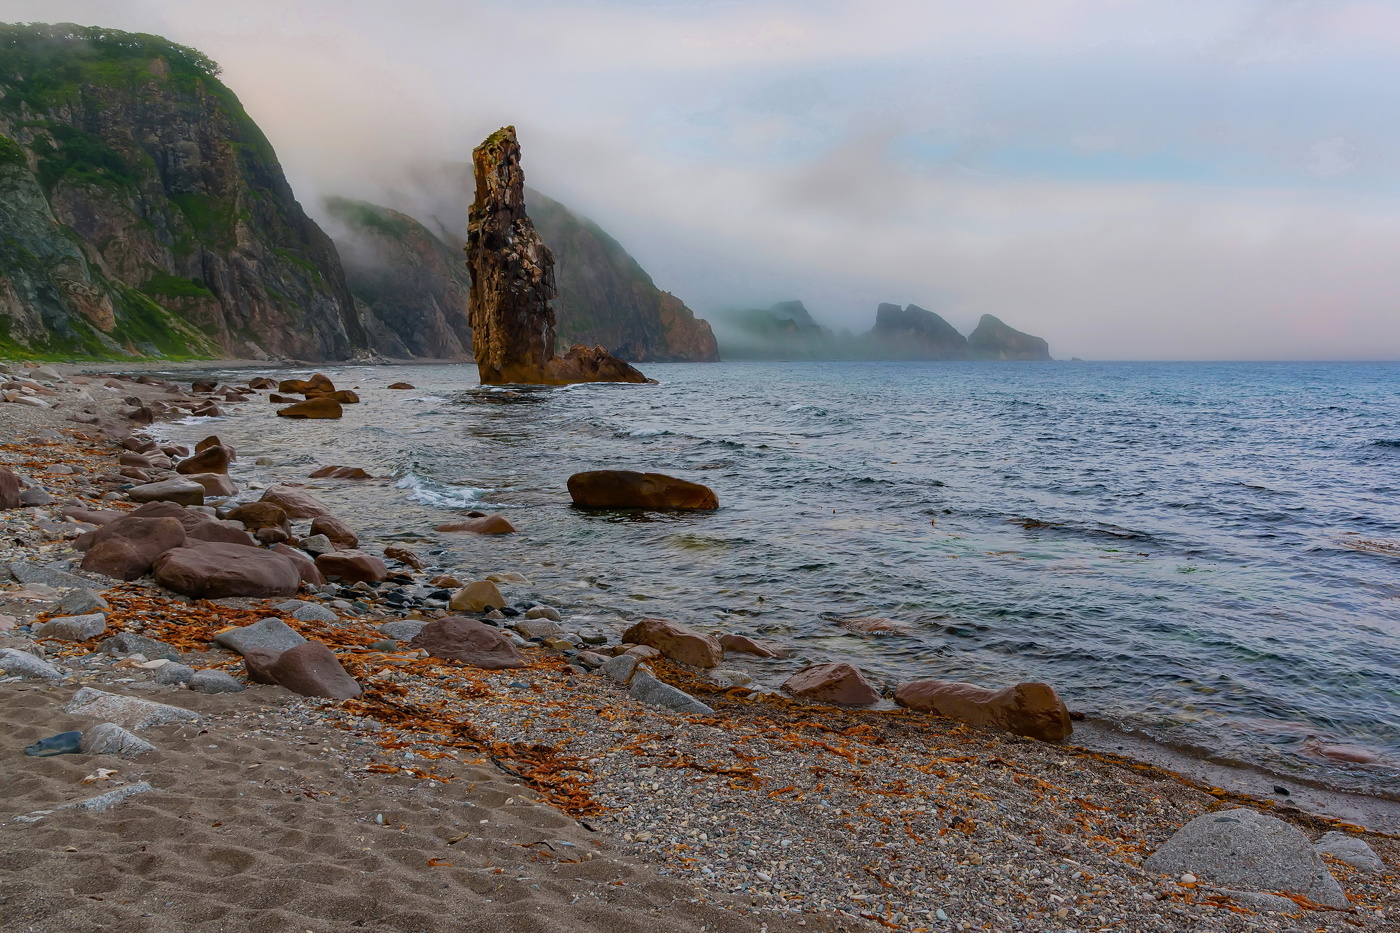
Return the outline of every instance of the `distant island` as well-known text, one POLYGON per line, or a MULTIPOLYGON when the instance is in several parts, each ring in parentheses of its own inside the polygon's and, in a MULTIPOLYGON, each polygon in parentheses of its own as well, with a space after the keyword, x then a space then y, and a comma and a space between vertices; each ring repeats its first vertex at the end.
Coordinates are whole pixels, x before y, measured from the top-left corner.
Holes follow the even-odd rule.
POLYGON ((971 334, 966 337, 939 315, 913 304, 903 307, 885 302, 878 306, 873 327, 866 333, 835 332, 818 324, 800 300, 780 302, 766 309, 748 309, 717 316, 720 341, 726 359, 872 360, 1002 360, 1051 361, 1047 340, 1016 330, 990 314, 984 314, 971 334))

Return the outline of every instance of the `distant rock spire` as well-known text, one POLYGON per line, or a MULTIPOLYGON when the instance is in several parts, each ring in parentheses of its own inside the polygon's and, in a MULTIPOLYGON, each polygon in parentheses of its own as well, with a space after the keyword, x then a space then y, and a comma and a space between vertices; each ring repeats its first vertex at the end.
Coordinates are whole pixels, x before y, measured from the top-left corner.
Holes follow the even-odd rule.
POLYGON ((470 209, 466 250, 472 278, 469 307, 474 352, 482 384, 564 384, 580 382, 647 382, 645 375, 600 347, 573 346, 563 357, 555 356, 555 314, 549 302, 556 296, 553 253, 541 240, 526 212, 521 152, 513 126, 496 131, 474 150, 475 199, 470 209))

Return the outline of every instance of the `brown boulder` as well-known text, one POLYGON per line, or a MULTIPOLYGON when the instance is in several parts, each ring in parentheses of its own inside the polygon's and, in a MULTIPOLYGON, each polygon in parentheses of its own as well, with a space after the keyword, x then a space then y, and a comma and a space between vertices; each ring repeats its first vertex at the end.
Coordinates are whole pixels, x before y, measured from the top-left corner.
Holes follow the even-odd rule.
POLYGON ((314 560, 304 551, 281 542, 275 542, 271 548, 273 552, 287 556, 295 564, 303 582, 319 586, 325 585, 327 581, 316 565, 314 560))
POLYGON ((274 662, 262 668, 260 672, 274 683, 300 695, 341 699, 348 699, 361 695, 362 689, 356 680, 346 671, 330 648, 320 641, 307 641, 281 653, 274 662))
POLYGON ((323 397, 342 404, 358 404, 360 400, 359 396, 351 390, 338 390, 323 397))
POLYGON ((247 531, 235 527, 236 523, 220 521, 215 518, 196 524, 186 529, 186 536, 189 541, 236 544, 249 547, 256 547, 258 543, 247 531))
POLYGON ((293 396, 280 394, 275 392, 269 394, 268 401, 273 404, 280 404, 297 403, 302 400, 293 396))
POLYGON ((279 484, 268 488, 259 501, 280 506, 288 517, 296 519, 312 519, 325 516, 331 516, 331 510, 308 492, 283 484, 279 484))
POLYGON ((133 467, 141 469, 150 469, 154 467, 153 463, 146 455, 130 451, 123 451, 118 458, 118 464, 122 467, 133 467))
POLYGON ((111 510, 92 510, 71 506, 63 508, 61 514, 66 518, 78 522, 101 526, 122 517, 127 513, 111 510))
POLYGON ((406 382, 397 382, 389 385, 387 388, 393 390, 410 390, 416 388, 414 385, 406 382))
POLYGON ((280 382, 277 387, 279 392, 288 393, 304 394, 317 391, 335 391, 333 383, 328 377, 320 373, 316 373, 307 380, 285 380, 280 382))
POLYGON ((479 621, 459 616, 449 616, 427 624, 409 643, 408 648, 426 650, 431 656, 446 660, 460 661, 470 666, 488 670, 510 669, 524 667, 525 663, 514 646, 500 631, 479 621))
POLYGON ((155 581, 171 591, 196 598, 211 599, 240 596, 251 597, 293 596, 301 586, 301 576, 295 564, 286 556, 264 549, 228 543, 202 543, 167 551, 156 560, 154 570, 155 581))
POLYGON ((8 469, 0 468, 0 510, 16 509, 23 506, 20 497, 22 486, 19 476, 8 469))
POLYGON ((343 417, 343 410, 340 403, 329 398, 310 398, 278 410, 276 414, 281 417, 305 419, 337 419, 343 417))
POLYGON ((1012 733, 1052 742, 1062 741, 1073 732, 1068 709, 1052 688, 1044 683, 1028 682, 997 690, 959 682, 929 679, 899 684, 894 701, 902 706, 1012 733))
POLYGON ((203 417, 220 417, 225 413, 214 402, 208 402, 199 406, 192 410, 192 415, 203 417))
POLYGON ((261 390, 273 389, 277 388, 277 382, 265 377, 257 377, 250 380, 248 384, 250 389, 261 390))
POLYGON ((426 569, 427 563, 412 550, 405 548, 391 545, 384 548, 383 552, 385 556, 418 570, 426 569))
MULTIPOLYGON (((288 514, 281 506, 271 502, 258 501, 240 505, 226 513, 228 518, 242 523, 246 529, 256 535, 263 530, 273 531, 275 540, 285 541, 291 537, 291 528, 288 514)), ((266 541, 264 537, 259 535, 259 540, 265 540, 265 543, 275 543, 275 541, 266 541)))
POLYGON ((723 660, 724 650, 719 641, 712 637, 698 633, 676 623, 661 619, 649 618, 635 623, 622 636, 622 642, 650 646, 657 649, 669 659, 701 668, 714 668, 723 660))
POLYGON ((791 653, 789 648, 764 640, 758 640, 736 634, 727 634, 719 637, 718 641, 724 650, 750 654, 763 658, 787 658, 791 653))
POLYGON ((215 391, 217 386, 215 382, 211 381, 202 381, 195 381, 191 383, 191 391, 195 393, 211 393, 215 391))
POLYGON ((236 495, 239 490, 228 475, 224 473, 193 473, 186 474, 185 478, 199 484, 204 488, 206 496, 213 497, 228 497, 236 495))
POLYGON ((718 508, 718 499, 714 492, 704 485, 656 473, 644 473, 622 470, 599 470, 573 474, 566 483, 574 504, 581 507, 619 509, 629 508, 683 510, 713 510, 718 508))
POLYGON ((330 516, 320 516, 314 519, 310 527, 310 534, 314 536, 320 534, 325 535, 337 550, 349 551, 358 547, 359 541, 357 535, 349 527, 339 520, 330 516))
POLYGON ((232 458, 229 451, 220 445, 211 445, 180 461, 175 467, 176 472, 182 474, 207 473, 227 473, 229 464, 232 458))
POLYGON ((309 474, 309 478, 327 478, 361 480, 373 478, 371 474, 358 467, 334 466, 327 466, 318 469, 309 474))
POLYGON ((439 532, 469 532, 486 535, 508 534, 516 532, 516 528, 506 519, 498 514, 493 514, 462 518, 435 526, 435 530, 439 532))
POLYGON ((91 544, 81 564, 83 570, 101 574, 121 580, 134 580, 150 572, 158 557, 173 548, 179 548, 186 544, 186 530, 178 519, 167 517, 148 518, 128 515, 104 525, 92 533, 91 544))
POLYGON ((356 550, 339 550, 316 557, 316 568, 328 579, 339 579, 345 582, 380 582, 386 579, 388 575, 387 568, 381 558, 356 550))
POLYGON ((449 602, 449 608, 454 611, 481 612, 505 607, 506 602, 493 582, 486 580, 471 582, 453 594, 449 602))
POLYGON ((782 688, 796 698, 850 706, 868 706, 880 701, 880 694, 868 681, 858 668, 846 662, 837 662, 811 665, 793 674, 782 684, 782 688))

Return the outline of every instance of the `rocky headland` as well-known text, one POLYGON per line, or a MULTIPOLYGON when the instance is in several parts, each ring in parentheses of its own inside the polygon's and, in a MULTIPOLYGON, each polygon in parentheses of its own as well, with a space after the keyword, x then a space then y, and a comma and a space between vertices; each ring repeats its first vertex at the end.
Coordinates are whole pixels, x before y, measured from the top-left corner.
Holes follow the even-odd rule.
POLYGON ((473 151, 476 187, 470 214, 466 251, 472 280, 469 305, 475 355, 482 384, 526 384, 559 385, 583 382, 647 382, 647 377, 600 346, 573 345, 562 357, 555 354, 555 315, 551 302, 556 294, 553 253, 540 239, 526 211, 520 147, 513 127, 505 127, 493 134, 473 151))

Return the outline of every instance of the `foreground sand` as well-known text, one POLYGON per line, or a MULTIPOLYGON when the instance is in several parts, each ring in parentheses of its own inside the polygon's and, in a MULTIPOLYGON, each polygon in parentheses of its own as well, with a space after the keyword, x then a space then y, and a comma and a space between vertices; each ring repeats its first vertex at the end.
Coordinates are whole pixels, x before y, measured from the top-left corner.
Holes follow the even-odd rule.
MULTIPOLYGON (((1364 834, 1389 867, 1378 876, 1330 864, 1353 901, 1353 910, 1252 910, 1194 884, 1145 872, 1140 861, 1191 817, 1242 801, 1149 765, 977 730, 918 714, 840 711, 722 689, 677 666, 661 666, 659 674, 716 707, 714 717, 687 717, 636 703, 607 678, 573 672, 558 653, 532 648, 526 670, 489 673, 369 648, 381 619, 343 614, 339 623, 288 623, 331 645, 367 689, 364 698, 343 703, 304 699, 267 686, 212 698, 150 682, 149 675, 80 646, 44 645, 71 676, 68 683, 0 682, 0 779, 7 791, 0 824, 0 930, 824 930, 828 929, 1161 930, 1400 929, 1400 846, 1394 838, 1364 834), (27 759, 20 749, 38 738, 92 723, 63 713, 67 699, 84 683, 197 710, 203 721, 144 732, 161 752, 131 761, 75 755, 27 759), (142 779, 157 788, 103 814, 64 810, 28 824, 13 818, 142 779), (83 785, 100 767, 117 770, 108 780, 83 785)), ((187 651, 190 664, 242 671, 236 657, 208 645, 214 631, 267 615, 267 604, 236 600, 193 605, 148 586, 106 584, 110 632, 138 629, 187 651)), ((0 458, 31 471, 67 459, 99 470, 114 454, 101 441, 79 441, 58 414, 0 407, 0 425, 13 437, 56 428, 64 442, 0 444, 0 458)), ((72 556, 54 508, 3 513, 4 559, 58 560, 72 556)), ((1243 801, 1286 817, 1314 837, 1335 824, 1264 801, 1243 801)), ((44 477, 56 496, 84 492, 82 477, 44 477)), ((12 584, 0 600, 27 601, 12 584)))

